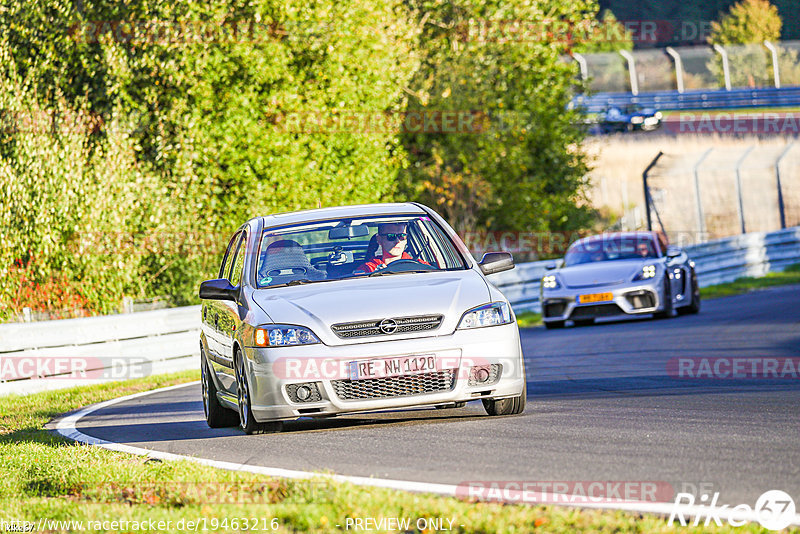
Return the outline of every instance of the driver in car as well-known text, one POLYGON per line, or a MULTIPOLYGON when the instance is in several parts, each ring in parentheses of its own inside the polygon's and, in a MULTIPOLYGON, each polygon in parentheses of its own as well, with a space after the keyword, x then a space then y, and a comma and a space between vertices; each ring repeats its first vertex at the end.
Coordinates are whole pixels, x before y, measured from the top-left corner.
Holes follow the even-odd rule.
POLYGON ((405 252, 407 240, 406 225, 403 223, 384 223, 378 225, 377 241, 380 247, 381 253, 360 266, 355 272, 355 274, 368 274, 386 268, 388 264, 400 259, 404 259, 413 260, 412 256, 405 252))

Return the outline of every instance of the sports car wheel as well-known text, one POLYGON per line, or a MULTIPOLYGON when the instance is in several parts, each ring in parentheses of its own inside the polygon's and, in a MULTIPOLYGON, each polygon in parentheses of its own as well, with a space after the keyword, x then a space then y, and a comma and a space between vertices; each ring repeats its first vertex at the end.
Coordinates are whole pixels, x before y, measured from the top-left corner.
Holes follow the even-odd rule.
POLYGON ((282 426, 281 422, 260 423, 256 422, 252 413, 249 386, 244 360, 241 353, 237 352, 235 356, 235 371, 237 386, 238 407, 240 427, 248 434, 257 434, 271 432, 279 432, 282 426))
POLYGON ((204 412, 207 423, 210 428, 219 428, 236 426, 239 420, 235 412, 224 407, 220 404, 217 398, 217 389, 211 375, 208 363, 201 345, 201 373, 202 393, 204 412))
POLYGON ((524 411, 526 403, 527 385, 525 385, 520 396, 497 400, 493 399, 482 399, 483 406, 488 415, 492 416, 496 416, 520 414, 524 411))
POLYGON ((679 314, 695 314, 699 313, 701 306, 701 300, 698 281, 697 280, 696 273, 692 270, 692 293, 691 302, 689 306, 682 307, 677 310, 679 314))

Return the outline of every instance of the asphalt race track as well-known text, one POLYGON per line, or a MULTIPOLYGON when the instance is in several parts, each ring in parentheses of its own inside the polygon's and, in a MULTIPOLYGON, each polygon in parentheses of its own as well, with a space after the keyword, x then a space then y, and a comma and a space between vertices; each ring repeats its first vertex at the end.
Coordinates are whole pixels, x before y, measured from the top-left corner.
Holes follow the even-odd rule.
POLYGON ((800 357, 800 286, 790 286, 704 302, 701 314, 662 320, 630 320, 552 331, 539 327, 521 331, 528 376, 528 404, 524 415, 492 419, 474 402, 461 409, 386 412, 316 421, 303 420, 287 424, 281 434, 247 436, 237 429, 211 430, 204 423, 199 384, 129 400, 92 413, 78 422, 78 429, 85 434, 118 443, 184 455, 288 469, 449 484, 478 481, 653 481, 669 483, 675 492, 720 492, 718 504, 753 504, 765 490, 780 489, 797 498, 800 494, 800 379, 702 379, 668 376, 668 360, 679 357, 771 358, 800 357))

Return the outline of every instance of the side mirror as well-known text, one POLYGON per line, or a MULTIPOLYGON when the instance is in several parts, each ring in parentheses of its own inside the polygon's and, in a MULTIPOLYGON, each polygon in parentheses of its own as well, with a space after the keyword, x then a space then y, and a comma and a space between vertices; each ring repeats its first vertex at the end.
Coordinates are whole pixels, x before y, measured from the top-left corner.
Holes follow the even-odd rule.
POLYGON ((235 301, 238 293, 238 288, 232 286, 227 279, 211 279, 202 282, 199 289, 199 296, 201 299, 214 300, 226 300, 235 301))
POLYGON ((680 248, 673 246, 669 246, 667 249, 666 254, 667 258, 674 258, 679 256, 682 254, 682 250, 680 248))
POLYGON ((489 252, 484 254, 483 258, 479 263, 482 272, 486 275, 493 274, 513 269, 514 267, 514 263, 512 254, 507 252, 489 252))
POLYGON ((557 268, 557 263, 554 261, 552 261, 545 264, 545 269, 548 270, 553 270, 557 268))

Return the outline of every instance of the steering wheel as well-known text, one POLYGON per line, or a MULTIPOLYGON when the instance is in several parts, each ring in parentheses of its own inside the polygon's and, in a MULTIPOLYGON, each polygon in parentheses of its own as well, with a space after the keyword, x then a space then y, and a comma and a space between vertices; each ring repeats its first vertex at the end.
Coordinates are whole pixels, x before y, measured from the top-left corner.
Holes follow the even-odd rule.
POLYGON ((398 272, 422 270, 431 271, 437 270, 436 268, 428 264, 412 259, 398 259, 388 264, 384 270, 394 272, 398 272))

